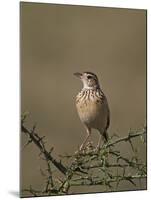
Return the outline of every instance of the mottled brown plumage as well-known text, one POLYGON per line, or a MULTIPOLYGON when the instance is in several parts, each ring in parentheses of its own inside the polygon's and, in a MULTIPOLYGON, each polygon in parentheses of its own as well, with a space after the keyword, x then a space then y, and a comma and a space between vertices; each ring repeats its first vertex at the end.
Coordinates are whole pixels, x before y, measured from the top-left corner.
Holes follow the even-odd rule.
POLYGON ((90 72, 85 72, 81 73, 75 73, 76 76, 80 78, 80 79, 83 83, 83 88, 76 97, 76 107, 81 121, 84 125, 86 129, 87 133, 87 136, 80 148, 82 150, 87 141, 90 136, 92 128, 96 129, 100 132, 100 136, 99 141, 97 147, 101 146, 100 145, 101 137, 102 135, 105 141, 107 141, 108 137, 107 132, 110 122, 110 115, 108 103, 106 97, 100 87, 99 82, 97 77, 94 73, 90 72))

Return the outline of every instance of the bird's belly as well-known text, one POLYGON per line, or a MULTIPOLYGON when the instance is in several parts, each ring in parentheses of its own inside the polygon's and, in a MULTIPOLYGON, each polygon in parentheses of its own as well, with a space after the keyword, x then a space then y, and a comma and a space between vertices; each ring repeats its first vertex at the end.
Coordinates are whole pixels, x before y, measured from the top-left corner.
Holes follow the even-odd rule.
POLYGON ((79 116, 82 122, 88 126, 90 126, 94 128, 99 129, 99 127, 105 126, 106 124, 106 117, 107 113, 105 107, 106 106, 102 103, 93 101, 85 101, 87 102, 83 103, 84 102, 77 104, 77 108, 79 116))

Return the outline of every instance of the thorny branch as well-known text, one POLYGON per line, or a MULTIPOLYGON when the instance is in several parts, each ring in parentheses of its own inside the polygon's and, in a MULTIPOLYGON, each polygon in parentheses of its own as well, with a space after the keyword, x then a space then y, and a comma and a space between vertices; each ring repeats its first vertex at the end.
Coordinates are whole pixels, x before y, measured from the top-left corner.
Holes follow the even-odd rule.
MULTIPOLYGON (((48 151, 46 148, 44 140, 45 136, 40 137, 36 130, 36 126, 33 126, 32 131, 25 127, 25 122, 26 116, 22 116, 21 130, 28 138, 27 142, 24 146, 24 148, 33 143, 37 146, 42 156, 45 161, 47 169, 40 169, 41 175, 45 178, 45 183, 43 189, 39 190, 33 189, 32 185, 27 189, 22 190, 22 196, 26 196, 30 194, 32 196, 70 194, 72 193, 72 187, 86 186, 88 187, 98 185, 107 187, 105 191, 116 191, 118 187, 123 181, 127 181, 131 183, 134 187, 138 188, 138 182, 135 180, 147 179, 147 174, 146 163, 142 162, 136 152, 138 152, 134 150, 134 144, 132 143, 135 138, 140 138, 144 145, 144 139, 146 136, 146 127, 144 127, 140 130, 136 131, 130 131, 127 136, 120 138, 114 139, 110 138, 108 142, 101 147, 99 151, 96 151, 95 147, 89 142, 83 151, 78 151, 70 155, 60 155, 60 161, 57 161, 52 155, 53 147, 48 151), (123 142, 129 142, 132 148, 133 154, 131 158, 123 156, 120 150, 117 151, 117 143, 121 144, 123 142), (52 165, 56 167, 57 171, 62 173, 62 177, 58 173, 54 175, 54 171, 52 169, 52 165)), ((102 193, 105 190, 101 190, 102 193)))
POLYGON ((66 170, 67 170, 65 166, 62 165, 62 163, 57 161, 52 157, 51 152, 50 150, 49 153, 46 149, 45 145, 43 140, 45 136, 42 137, 38 136, 38 135, 35 131, 35 126, 30 132, 27 128, 26 129, 22 123, 21 128, 22 132, 26 133, 30 137, 29 141, 31 141, 26 144, 32 143, 30 142, 32 141, 39 149, 41 154, 43 154, 43 156, 44 156, 46 160, 50 161, 54 164, 57 169, 58 167, 58 170, 64 174, 66 174, 66 170))

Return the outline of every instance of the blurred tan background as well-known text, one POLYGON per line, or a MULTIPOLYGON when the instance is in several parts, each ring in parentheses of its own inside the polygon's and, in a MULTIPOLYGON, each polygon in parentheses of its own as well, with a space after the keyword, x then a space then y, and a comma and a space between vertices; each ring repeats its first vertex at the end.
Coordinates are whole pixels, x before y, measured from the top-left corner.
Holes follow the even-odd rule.
MULTIPOLYGON (((130 128, 135 129, 140 127, 144 124, 146 117, 146 10, 101 8, 77 6, 68 6, 48 4, 28 3, 21 3, 21 19, 20 17, 21 28, 21 112, 28 111, 30 114, 26 123, 27 127, 31 127, 36 121, 38 133, 46 136, 48 146, 54 146, 54 156, 68 152, 73 154, 86 136, 86 133, 78 117, 75 106, 75 97, 82 87, 80 81, 73 76, 73 72, 91 71, 97 74, 102 88, 108 99, 111 113, 111 123, 109 131, 110 136, 114 133, 124 136, 130 128)), ((21 152, 21 188, 26 188, 31 185, 36 188, 40 187, 43 180, 38 169, 44 165, 38 156, 38 151, 36 147, 31 144, 25 150, 21 152)), ((96 144, 99 136, 95 130, 92 139, 96 144)), ((140 148, 140 153, 145 159, 145 150, 140 148)), ((21 134, 22 145, 26 142, 26 138, 21 134)), ((131 189, 128 183, 121 189, 131 189)), ((128 148, 124 146, 121 148, 128 148)))

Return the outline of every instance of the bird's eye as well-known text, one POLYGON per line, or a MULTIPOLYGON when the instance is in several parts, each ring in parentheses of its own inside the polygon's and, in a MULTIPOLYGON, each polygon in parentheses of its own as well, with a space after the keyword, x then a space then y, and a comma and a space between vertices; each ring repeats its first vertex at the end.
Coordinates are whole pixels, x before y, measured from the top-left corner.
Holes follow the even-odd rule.
POLYGON ((93 78, 91 76, 87 76, 88 80, 89 79, 93 78))

